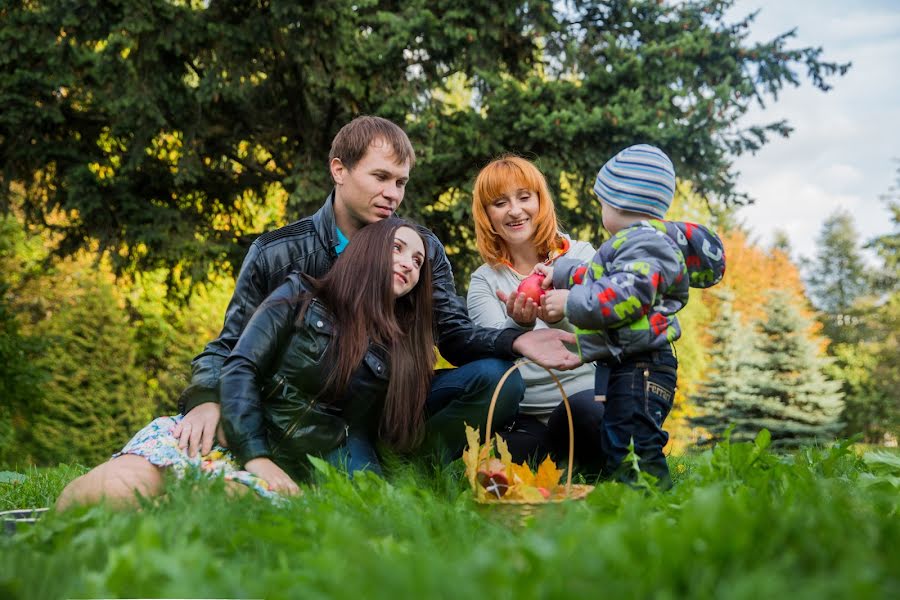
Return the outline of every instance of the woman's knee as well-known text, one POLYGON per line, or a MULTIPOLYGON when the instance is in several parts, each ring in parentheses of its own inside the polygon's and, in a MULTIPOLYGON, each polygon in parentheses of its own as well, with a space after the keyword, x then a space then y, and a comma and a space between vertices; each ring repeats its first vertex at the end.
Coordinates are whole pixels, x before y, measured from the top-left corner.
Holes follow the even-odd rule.
POLYGON ((135 455, 122 455, 100 465, 69 483, 64 489, 57 501, 56 506, 58 510, 64 510, 74 505, 94 503, 103 500, 108 501, 115 505, 134 504, 137 495, 152 496, 160 494, 163 487, 163 477, 162 470, 151 463, 145 458, 135 455))
MULTIPOLYGON (((486 417, 488 407, 500 382, 513 363, 505 360, 489 358, 471 362, 458 368, 454 376, 464 389, 465 403, 477 411, 484 411, 481 418, 486 417)), ((514 370, 507 378, 498 392, 494 412, 494 426, 507 424, 517 414, 518 408, 525 391, 525 384, 519 372, 514 370)))

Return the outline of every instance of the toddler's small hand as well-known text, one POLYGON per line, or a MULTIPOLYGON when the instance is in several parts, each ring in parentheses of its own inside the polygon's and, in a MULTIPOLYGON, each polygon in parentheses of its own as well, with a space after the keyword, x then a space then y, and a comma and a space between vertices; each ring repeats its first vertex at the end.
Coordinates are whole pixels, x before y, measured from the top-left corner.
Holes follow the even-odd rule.
POLYGON ((540 318, 547 323, 557 323, 565 317, 566 306, 569 290, 565 289, 558 290, 554 289, 547 291, 545 295, 541 298, 541 307, 539 313, 540 318))
POLYGON ((553 267, 547 265, 543 263, 539 263, 535 265, 531 273, 541 273, 545 276, 541 283, 541 287, 545 289, 549 289, 552 287, 553 275, 553 267))

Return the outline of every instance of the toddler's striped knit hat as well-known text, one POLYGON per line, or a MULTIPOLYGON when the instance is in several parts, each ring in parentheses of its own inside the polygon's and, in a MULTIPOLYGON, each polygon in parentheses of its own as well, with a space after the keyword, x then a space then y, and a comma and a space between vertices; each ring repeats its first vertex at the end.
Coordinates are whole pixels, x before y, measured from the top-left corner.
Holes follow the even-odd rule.
POLYGON ((598 174, 593 189, 596 195, 609 204, 620 209, 648 215, 662 219, 672 202, 675 190, 675 175, 672 163, 668 156, 658 148, 645 144, 637 144, 624 149, 603 165, 598 174))

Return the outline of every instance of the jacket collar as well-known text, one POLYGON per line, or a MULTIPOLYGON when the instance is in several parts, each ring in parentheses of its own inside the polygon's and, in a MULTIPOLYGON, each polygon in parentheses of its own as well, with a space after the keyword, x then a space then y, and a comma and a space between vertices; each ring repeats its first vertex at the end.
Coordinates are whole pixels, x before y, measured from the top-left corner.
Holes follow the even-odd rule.
POLYGON ((320 209, 312 217, 314 226, 318 236, 329 249, 333 250, 339 243, 335 219, 334 210, 335 191, 333 189, 320 209))

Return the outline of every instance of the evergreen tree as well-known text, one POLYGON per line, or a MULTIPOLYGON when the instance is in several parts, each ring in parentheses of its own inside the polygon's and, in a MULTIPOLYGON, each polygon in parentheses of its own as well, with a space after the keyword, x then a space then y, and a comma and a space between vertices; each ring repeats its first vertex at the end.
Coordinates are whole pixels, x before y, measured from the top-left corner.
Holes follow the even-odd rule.
POLYGON ((121 447, 139 428, 148 423, 152 415, 152 407, 146 392, 144 375, 135 365, 134 331, 114 287, 90 260, 72 260, 58 264, 56 276, 34 281, 26 292, 37 303, 32 309, 42 317, 32 324, 30 334, 45 343, 44 353, 34 359, 34 366, 46 375, 40 396, 31 402, 20 429, 22 446, 18 449, 19 459, 43 465, 60 462, 97 464, 121 447))
POLYGON ((855 301, 868 291, 867 273, 860 249, 859 237, 851 214, 839 209, 824 222, 817 244, 817 254, 808 274, 807 283, 815 306, 824 313, 821 318, 825 335, 835 342, 852 341, 858 339, 861 316, 853 308, 855 301))
POLYGON ((744 425, 756 430, 766 428, 772 433, 773 446, 794 446, 833 438, 843 425, 839 419, 844 405, 840 382, 827 379, 824 372, 827 361, 819 357, 816 344, 806 333, 808 326, 786 293, 775 291, 766 302, 767 319, 760 324, 760 334, 757 338, 756 349, 761 360, 750 374, 752 378, 748 398, 742 398, 739 408, 744 414, 744 425))
POLYGON ((900 330, 900 169, 898 169, 896 182, 883 198, 891 212, 894 231, 876 238, 867 245, 875 249, 882 261, 882 267, 876 270, 875 283, 878 294, 859 302, 855 309, 862 317, 861 335, 856 343, 841 343, 832 345, 829 350, 837 358, 833 370, 836 377, 843 381, 846 400, 844 415, 847 434, 863 433, 865 441, 883 444, 890 435, 895 441, 900 435, 900 330))
POLYGON ((784 229, 778 228, 773 233, 773 238, 770 250, 782 252, 785 256, 790 257, 793 251, 789 235, 784 229))
POLYGON ((38 395, 40 376, 29 360, 30 355, 36 350, 37 340, 22 335, 17 317, 10 311, 6 297, 9 285, 0 280, 0 400, 0 464, 9 464, 15 460, 19 443, 19 435, 27 408, 38 395))
POLYGON ((689 420, 693 426, 704 428, 712 438, 700 437, 700 442, 719 439, 731 424, 736 425, 732 435, 733 440, 752 440, 758 430, 746 423, 746 407, 751 400, 751 383, 757 360, 754 348, 754 330, 742 323, 740 315, 733 310, 734 293, 729 289, 723 288, 712 293, 720 305, 715 319, 710 322, 710 353, 712 357, 707 377, 698 393, 691 398, 697 406, 699 414, 689 420))
POLYGON ((31 358, 40 353, 42 345, 39 339, 23 333, 11 300, 13 289, 11 279, 17 268, 16 245, 22 234, 21 229, 13 217, 0 218, 0 463, 15 467, 19 454, 22 428, 30 407, 40 394, 41 374, 31 362, 31 358))
MULTIPOLYGON (((886 194, 881 196, 891 215, 894 231, 876 238, 867 244, 867 248, 874 248, 883 262, 883 267, 877 274, 875 278, 876 287, 881 291, 896 292, 900 289, 900 165, 895 172, 895 181, 886 194)), ((895 160, 900 164, 900 158, 895 160)))
MULTIPOLYGON (((747 200, 735 191, 734 157, 791 132, 785 121, 744 124, 750 107, 776 100, 782 90, 807 78, 822 91, 850 65, 823 61, 821 47, 791 47, 792 31, 760 43, 750 42, 754 15, 733 22, 730 1, 660 2, 655 0, 553 1, 494 0, 289 2, 126 0, 114 2, 51 0, 29 2, 8 1, 0 13, 0 210, 10 204, 9 186, 22 184, 26 192, 22 205, 29 223, 47 223, 56 210, 72 217, 56 223, 63 255, 85 248, 111 249, 117 272, 176 266, 199 280, 208 275, 210 262, 238 264, 246 243, 262 230, 317 209, 332 186, 325 164, 330 142, 339 127, 358 114, 378 114, 405 125, 417 149, 419 161, 402 211, 427 221, 443 241, 473 239, 468 189, 476 170, 503 150, 539 158, 555 193, 569 175, 577 202, 560 207, 562 219, 571 226, 598 222, 590 189, 596 170, 618 150, 637 141, 659 144, 673 159, 680 177, 693 181, 699 194, 732 203, 747 200), (289 208, 266 222, 246 217, 272 200, 289 208)), ((453 263, 458 282, 465 282, 476 257, 470 252, 453 263)))

